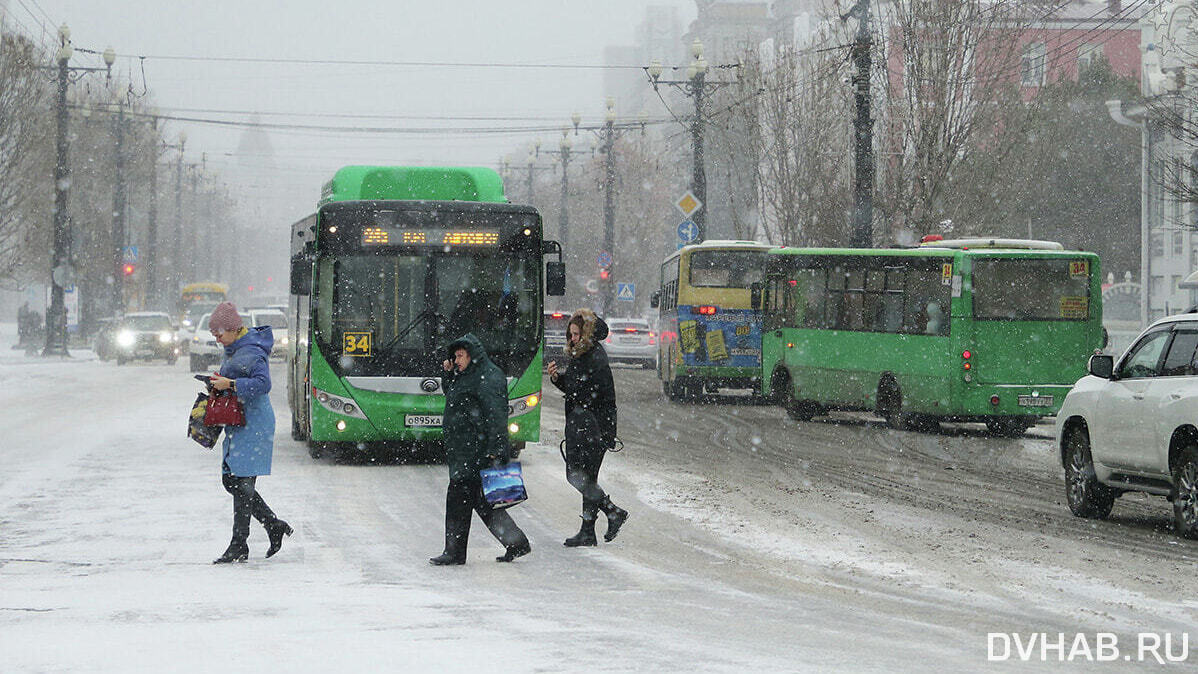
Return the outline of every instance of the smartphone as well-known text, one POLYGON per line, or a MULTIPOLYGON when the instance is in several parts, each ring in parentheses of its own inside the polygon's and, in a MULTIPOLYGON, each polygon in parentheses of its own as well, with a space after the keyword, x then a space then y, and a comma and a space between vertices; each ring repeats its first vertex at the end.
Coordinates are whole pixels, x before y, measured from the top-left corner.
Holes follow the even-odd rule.
POLYGON ((193 376, 195 379, 208 384, 211 382, 211 376, 198 374, 193 376))

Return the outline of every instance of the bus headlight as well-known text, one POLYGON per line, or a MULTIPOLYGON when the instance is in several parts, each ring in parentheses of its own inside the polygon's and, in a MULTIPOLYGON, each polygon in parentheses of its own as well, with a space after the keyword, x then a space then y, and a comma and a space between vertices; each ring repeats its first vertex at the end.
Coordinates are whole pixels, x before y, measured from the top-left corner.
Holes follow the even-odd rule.
POLYGON ((521 427, 516 423, 511 423, 508 427, 509 432, 513 434, 518 433, 521 427))
MULTIPOLYGON (((316 400, 321 406, 330 412, 343 416, 347 416, 356 419, 367 420, 367 417, 353 399, 331 394, 313 387, 313 393, 316 400)), ((344 421, 339 421, 339 423, 344 423, 344 421)))
POLYGON ((541 395, 537 392, 526 396, 510 400, 508 406, 509 418, 518 416, 526 413, 539 404, 541 395))
POLYGON ((134 345, 136 340, 135 334, 131 331, 126 330, 120 332, 117 336, 117 344, 123 347, 130 347, 134 345))
POLYGON ((345 421, 343 420, 338 420, 336 427, 338 431, 343 431, 345 430, 347 426, 345 421))
POLYGON ((159 333, 158 337, 159 343, 168 343, 172 341, 172 336, 170 332, 164 331, 159 333))

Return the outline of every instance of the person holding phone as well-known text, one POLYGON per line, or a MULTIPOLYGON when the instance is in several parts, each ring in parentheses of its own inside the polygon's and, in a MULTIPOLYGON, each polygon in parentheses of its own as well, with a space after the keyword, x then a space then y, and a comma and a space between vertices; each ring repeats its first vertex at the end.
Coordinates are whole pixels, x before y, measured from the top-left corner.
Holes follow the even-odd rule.
POLYGON ((294 531, 289 524, 276 516, 255 488, 257 477, 270 474, 272 461, 275 418, 269 395, 271 384, 268 360, 274 340, 270 325, 246 328, 235 306, 230 302, 223 302, 212 311, 208 327, 211 333, 225 348, 226 357, 217 373, 210 378, 210 386, 217 391, 232 390, 244 406, 246 423, 243 427, 225 426, 222 459, 222 482, 225 490, 233 496, 233 524, 232 539, 226 551, 212 563, 218 564, 247 561, 249 551, 248 544, 250 517, 257 519, 265 528, 270 542, 266 557, 271 557, 281 549, 284 536, 290 536, 294 531))

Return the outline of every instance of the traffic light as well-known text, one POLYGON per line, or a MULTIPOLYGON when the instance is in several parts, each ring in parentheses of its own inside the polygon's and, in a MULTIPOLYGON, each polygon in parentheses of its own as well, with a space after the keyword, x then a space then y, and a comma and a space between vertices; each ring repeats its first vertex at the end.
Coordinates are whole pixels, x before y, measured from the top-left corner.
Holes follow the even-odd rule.
POLYGON ((601 268, 600 271, 600 276, 599 274, 601 280, 608 280, 610 273, 607 268, 601 268))
POLYGON ((131 276, 135 273, 136 269, 136 265, 132 263, 124 263, 122 266, 122 271, 124 276, 127 277, 131 276))

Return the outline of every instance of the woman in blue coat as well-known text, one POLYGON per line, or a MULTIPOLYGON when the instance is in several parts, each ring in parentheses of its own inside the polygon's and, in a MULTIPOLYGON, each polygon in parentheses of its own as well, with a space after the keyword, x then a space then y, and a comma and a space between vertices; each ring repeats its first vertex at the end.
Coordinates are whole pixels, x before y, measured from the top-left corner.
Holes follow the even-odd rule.
POLYGON ((275 417, 269 398, 271 384, 268 360, 274 340, 270 326, 246 328, 232 302, 223 302, 214 309, 209 322, 209 330, 225 348, 226 358, 211 382, 213 388, 220 391, 232 389, 244 407, 246 422, 242 427, 228 426, 224 428, 222 479, 224 487, 233 497, 233 531, 230 546, 214 563, 226 563, 246 560, 248 556, 249 521, 251 516, 263 524, 271 544, 265 556, 269 558, 281 549, 283 538, 292 534, 292 527, 276 516, 256 490, 255 484, 257 476, 270 474, 275 426, 275 417))

